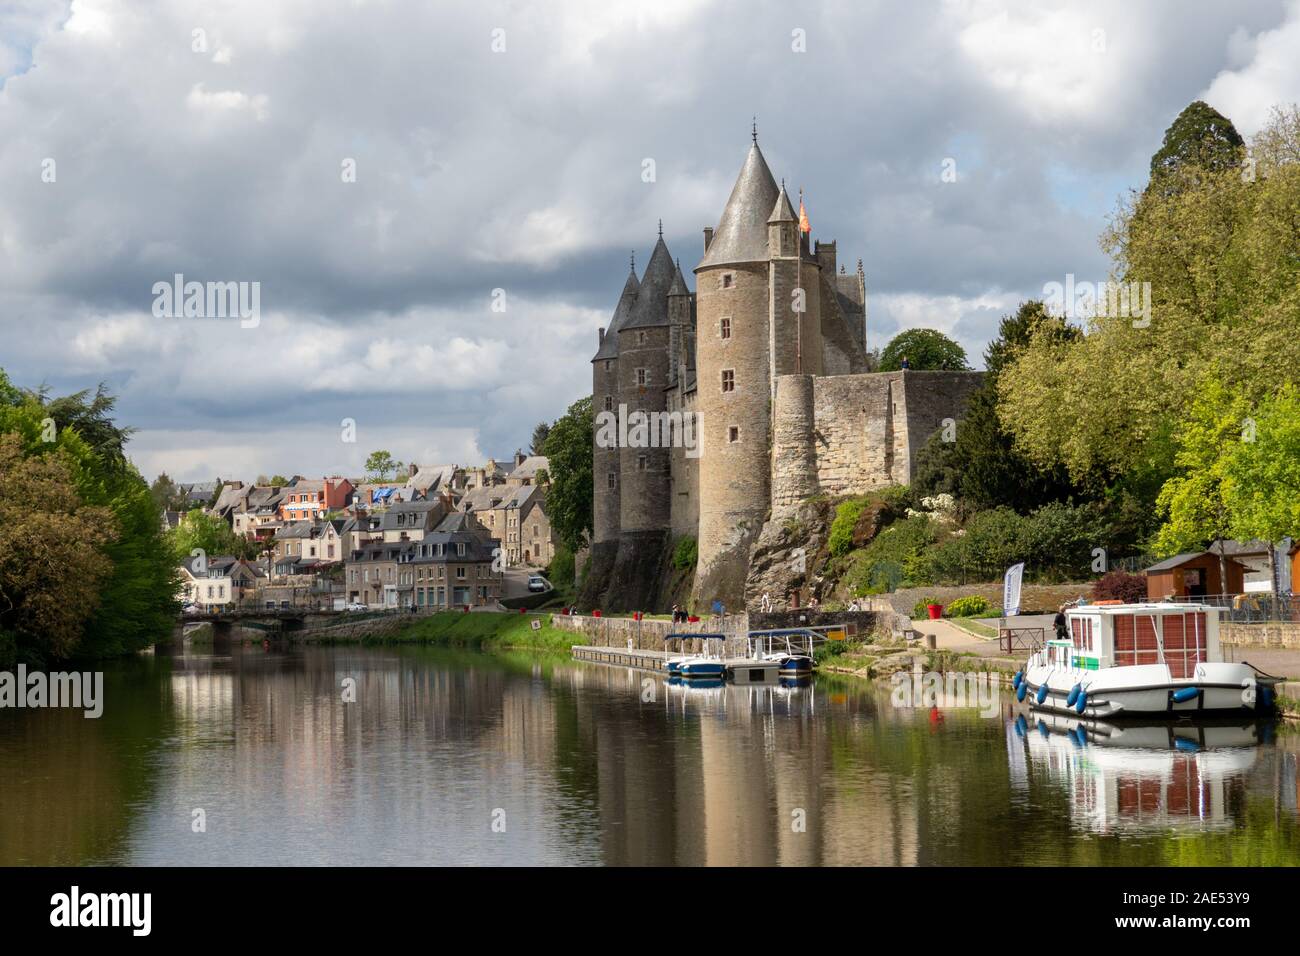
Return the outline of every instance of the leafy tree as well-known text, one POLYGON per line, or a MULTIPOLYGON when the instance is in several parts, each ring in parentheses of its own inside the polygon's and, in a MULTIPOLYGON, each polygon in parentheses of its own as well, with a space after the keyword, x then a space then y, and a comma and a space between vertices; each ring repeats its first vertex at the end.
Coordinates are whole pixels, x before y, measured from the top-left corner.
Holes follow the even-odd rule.
POLYGON ((6 477, 0 484, 0 631, 13 635, 12 646, 0 649, 4 657, 18 657, 33 663, 69 657, 81 641, 83 629, 100 604, 102 590, 112 571, 112 563, 103 548, 118 535, 112 512, 107 507, 86 505, 76 487, 76 461, 62 448, 28 455, 18 434, 0 434, 0 473, 6 477))
POLYGON ((551 428, 550 424, 546 422, 540 422, 534 427, 531 444, 531 455, 541 455, 545 453, 541 450, 545 447, 546 440, 551 428))
POLYGON ((1151 186, 1157 188, 1180 188, 1181 178, 1169 175, 1193 167, 1209 171, 1219 171, 1240 166, 1244 151, 1244 141, 1230 120, 1204 102, 1197 100, 1184 109, 1165 132, 1161 146, 1153 156, 1150 163, 1151 186))
POLYGON ((403 463, 394 459, 388 450, 376 450, 369 455, 364 466, 368 476, 367 481, 378 482, 387 481, 402 468, 403 463))
MULTIPOLYGON (((1117 277, 1149 301, 1147 320, 1123 315, 1106 315, 1088 320, 1082 338, 1074 342, 1038 336, 1014 360, 1014 373, 999 376, 999 413, 1023 455, 1040 466, 1064 465, 1072 480, 1099 489, 1140 474, 1144 488, 1161 483, 1172 471, 1166 455, 1170 438, 1205 380, 1218 375, 1225 387, 1255 403, 1291 380, 1300 364, 1300 336, 1294 334, 1300 312, 1300 230, 1295 229, 1296 209, 1300 204, 1300 163, 1282 163, 1250 183, 1237 168, 1211 169, 1175 164, 1162 176, 1178 180, 1179 188, 1134 194, 1121 206, 1104 242, 1114 256, 1117 277)), ((1265 131, 1276 154, 1300 148, 1296 128, 1277 123, 1265 131)))
POLYGON ((960 345, 942 333, 931 329, 917 328, 903 331, 893 338, 881 352, 879 371, 896 371, 902 369, 902 361, 906 359, 911 370, 968 370, 969 366, 965 352, 960 345))
POLYGON ((1227 442, 1221 447, 1223 457, 1219 469, 1222 479, 1221 491, 1233 536, 1239 539, 1255 538, 1276 542, 1287 536, 1300 538, 1300 392, 1295 384, 1287 384, 1275 395, 1267 398, 1239 425, 1241 432, 1239 440, 1227 442))
POLYGON ((164 471, 158 476, 150 487, 150 494, 157 511, 181 510, 178 502, 179 496, 179 490, 177 486, 164 471))
POLYGON ((85 625, 79 643, 70 651, 82 656, 95 657, 127 653, 149 646, 170 630, 176 611, 177 571, 165 543, 150 489, 123 451, 131 430, 117 427, 108 415, 116 401, 101 386, 90 400, 87 392, 50 400, 46 389, 35 392, 6 389, 7 402, 0 406, 0 433, 16 435, 26 457, 62 452, 74 465, 73 477, 82 500, 87 506, 108 508, 117 533, 101 547, 111 566, 111 573, 101 589, 99 605, 85 625), (55 441, 47 441, 46 420, 55 422, 55 441))
POLYGON ((190 557, 195 549, 201 549, 209 558, 222 555, 246 556, 246 540, 236 537, 228 523, 216 515, 199 511, 191 511, 184 515, 176 527, 169 532, 169 543, 175 562, 181 563, 190 557))
POLYGON ((563 416, 552 425, 547 436, 543 452, 549 460, 549 483, 546 499, 546 510, 553 530, 568 549, 576 554, 588 539, 593 528, 593 454, 594 428, 592 398, 586 397, 572 404, 563 416))
POLYGON ((1247 404, 1241 397, 1230 395, 1221 383, 1211 380, 1205 384, 1178 433, 1175 464, 1181 471, 1165 483, 1157 499, 1157 508, 1165 520, 1155 540, 1156 550, 1168 554, 1201 549, 1210 540, 1218 544, 1221 580, 1227 582, 1221 543, 1232 535, 1232 520, 1224 493, 1225 446, 1240 442, 1243 421, 1247 418, 1247 404))

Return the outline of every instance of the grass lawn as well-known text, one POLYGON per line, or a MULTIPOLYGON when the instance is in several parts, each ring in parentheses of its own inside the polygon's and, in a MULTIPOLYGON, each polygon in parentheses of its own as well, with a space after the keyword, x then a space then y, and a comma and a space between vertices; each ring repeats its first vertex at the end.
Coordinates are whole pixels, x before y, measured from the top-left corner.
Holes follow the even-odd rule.
POLYGON ((366 644, 388 644, 411 643, 480 648, 485 649, 522 648, 557 651, 566 651, 583 640, 582 634, 552 627, 549 613, 441 612, 415 620, 397 634, 377 636, 361 640, 366 644), (539 628, 532 627, 535 621, 541 623, 539 628))

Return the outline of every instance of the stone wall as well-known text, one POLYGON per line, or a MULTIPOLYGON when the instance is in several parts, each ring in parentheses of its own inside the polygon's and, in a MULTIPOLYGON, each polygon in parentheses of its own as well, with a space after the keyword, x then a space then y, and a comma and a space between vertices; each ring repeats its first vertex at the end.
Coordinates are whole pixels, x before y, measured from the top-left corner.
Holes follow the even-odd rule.
POLYGON ((1272 647, 1278 648, 1300 649, 1300 623, 1290 622, 1259 624, 1230 623, 1225 621, 1220 624, 1220 643, 1241 646, 1272 647))
MULTIPOLYGON (((722 625, 707 621, 687 625, 659 619, 636 621, 630 618, 603 617, 599 618, 583 615, 557 615, 552 615, 550 622, 554 627, 580 635, 584 644, 603 647, 628 647, 630 639, 633 649, 661 650, 665 648, 665 637, 668 633, 687 631, 718 633, 723 631, 740 635, 747 633, 748 625, 744 615, 732 616, 722 625)), ((685 650, 694 652, 700 650, 698 641, 688 642, 685 650)))
MULTIPOLYGON (((946 605, 959 597, 981 596, 990 602, 990 616, 998 617, 1002 602, 1002 582, 992 582, 959 586, 938 586, 901 589, 891 593, 872 596, 873 605, 880 607, 888 606, 901 613, 910 615, 916 603, 922 599, 936 598, 939 603, 946 605)), ((1024 584, 1022 588, 1021 605, 1022 613, 1054 613, 1062 604, 1091 594, 1092 582, 1080 582, 1054 585, 1024 584)))

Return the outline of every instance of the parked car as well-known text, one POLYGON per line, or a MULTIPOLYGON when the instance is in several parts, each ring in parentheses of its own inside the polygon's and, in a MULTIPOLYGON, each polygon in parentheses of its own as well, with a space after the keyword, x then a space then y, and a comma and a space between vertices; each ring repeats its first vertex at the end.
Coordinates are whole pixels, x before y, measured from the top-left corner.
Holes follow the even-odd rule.
POLYGON ((543 592, 549 589, 549 585, 544 578, 538 575, 531 575, 528 580, 528 589, 530 592, 537 593, 543 592))
POLYGON ((366 604, 358 602, 351 602, 345 605, 344 610, 350 612, 365 611, 369 609, 366 604))
POLYGON ((201 613, 201 607, 195 602, 189 601, 182 604, 181 610, 184 615, 193 615, 201 613))

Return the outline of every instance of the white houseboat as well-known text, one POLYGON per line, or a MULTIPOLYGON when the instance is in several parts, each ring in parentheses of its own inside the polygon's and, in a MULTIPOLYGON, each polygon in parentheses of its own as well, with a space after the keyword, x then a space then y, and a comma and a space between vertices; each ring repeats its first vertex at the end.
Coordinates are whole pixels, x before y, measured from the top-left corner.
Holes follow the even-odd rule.
POLYGON ((1066 611, 1068 638, 1048 640, 1013 678, 1017 699, 1041 709, 1100 718, 1134 715, 1183 715, 1272 712, 1276 679, 1245 662, 1224 662, 1219 643, 1219 609, 1197 604, 1085 604, 1066 611))

